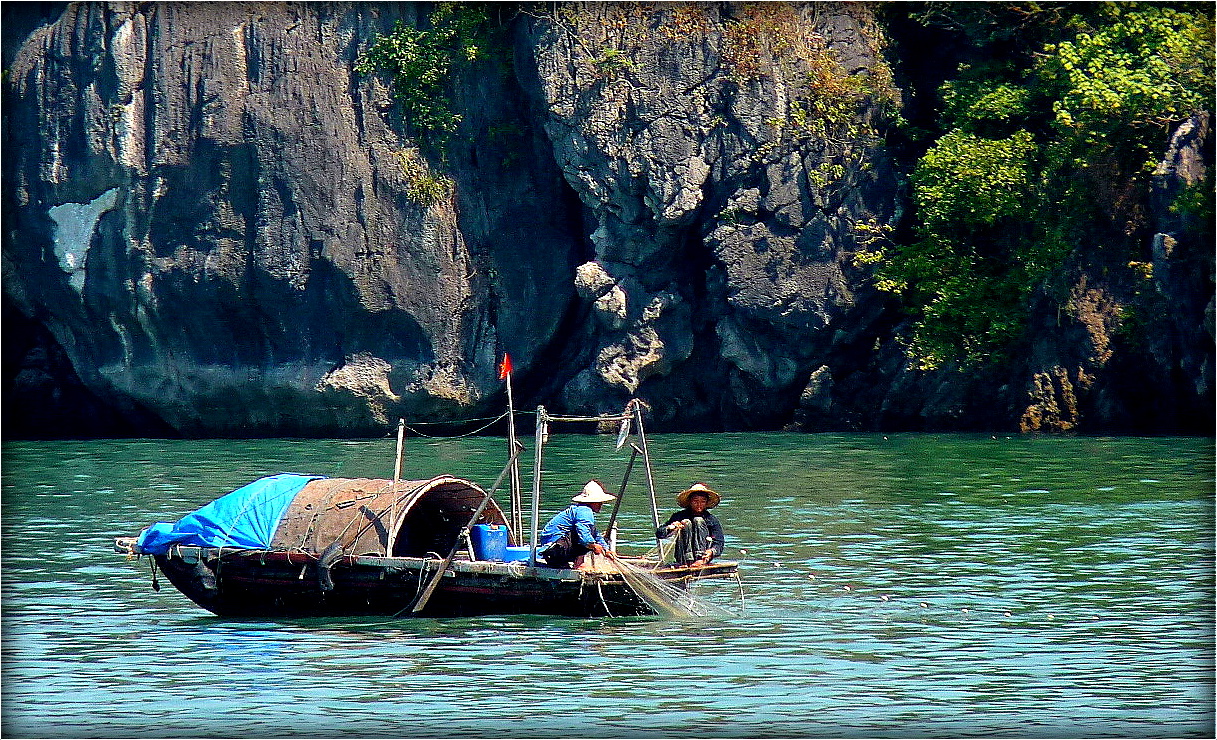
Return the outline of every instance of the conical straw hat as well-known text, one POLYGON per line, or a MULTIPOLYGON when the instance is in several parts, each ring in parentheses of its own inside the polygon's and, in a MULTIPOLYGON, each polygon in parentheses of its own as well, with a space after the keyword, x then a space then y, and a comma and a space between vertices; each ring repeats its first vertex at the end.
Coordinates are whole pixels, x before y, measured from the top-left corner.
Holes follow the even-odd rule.
POLYGON ((583 488, 581 493, 572 498, 572 502, 577 503, 603 503, 615 500, 617 497, 606 492, 598 481, 592 480, 587 483, 583 488))
POLYGON ((701 482, 695 484, 688 489, 676 495, 676 499, 678 504, 682 507, 687 507, 691 495, 695 493, 701 493, 707 495, 709 500, 706 508, 712 508, 718 505, 721 500, 721 496, 701 482))

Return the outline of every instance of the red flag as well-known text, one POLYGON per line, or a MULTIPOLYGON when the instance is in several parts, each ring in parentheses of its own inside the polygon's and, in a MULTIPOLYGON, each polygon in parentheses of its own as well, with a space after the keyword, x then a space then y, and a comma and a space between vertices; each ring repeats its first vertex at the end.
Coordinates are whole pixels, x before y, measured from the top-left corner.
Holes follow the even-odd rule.
POLYGON ((513 370, 512 363, 509 354, 505 353, 504 358, 499 367, 499 379, 502 380, 506 378, 513 370))

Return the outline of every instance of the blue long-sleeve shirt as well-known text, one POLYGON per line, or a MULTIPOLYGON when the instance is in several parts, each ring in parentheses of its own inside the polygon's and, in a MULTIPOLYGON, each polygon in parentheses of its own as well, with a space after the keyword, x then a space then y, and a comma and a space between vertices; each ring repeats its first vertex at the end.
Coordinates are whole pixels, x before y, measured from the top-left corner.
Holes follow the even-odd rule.
POLYGON ((594 542, 606 547, 607 543, 596 529, 595 524, 594 513, 589 506, 578 504, 572 504, 549 521, 542 530, 538 539, 538 545, 546 545, 556 540, 569 531, 573 531, 572 542, 577 542, 586 546, 594 542))

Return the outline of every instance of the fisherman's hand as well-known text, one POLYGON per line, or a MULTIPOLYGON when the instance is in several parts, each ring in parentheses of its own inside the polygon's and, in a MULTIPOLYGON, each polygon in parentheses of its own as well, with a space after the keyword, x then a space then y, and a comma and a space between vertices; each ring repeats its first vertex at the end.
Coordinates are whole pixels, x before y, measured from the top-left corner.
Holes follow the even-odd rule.
POLYGON ((669 530, 678 531, 685 526, 685 520, 679 520, 668 525, 669 530))
POLYGON ((604 555, 605 551, 605 548, 597 543, 592 543, 589 547, 590 550, 597 555, 604 555))

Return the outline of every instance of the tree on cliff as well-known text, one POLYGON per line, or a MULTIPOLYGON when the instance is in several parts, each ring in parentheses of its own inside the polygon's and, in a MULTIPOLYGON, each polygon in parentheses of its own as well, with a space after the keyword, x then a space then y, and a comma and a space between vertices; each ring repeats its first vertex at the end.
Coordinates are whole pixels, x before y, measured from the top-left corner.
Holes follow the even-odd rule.
MULTIPOLYGON (((1169 134, 1179 123, 1213 108, 1213 5, 1194 3, 928 3, 912 15, 925 26, 952 30, 970 46, 967 60, 941 88, 940 133, 917 162, 911 176, 915 222, 911 239, 897 245, 882 233, 860 259, 876 265, 879 287, 900 294, 915 319, 906 340, 919 367, 932 368, 950 362, 981 364, 1005 361, 1026 346, 1030 310, 1045 299, 1062 307, 1070 300, 1069 271, 1081 261, 1100 262, 1122 282, 1134 284, 1148 280, 1149 225, 1146 214, 1154 170, 1169 134)), ((1212 178, 1183 193, 1174 207, 1195 212, 1197 224, 1212 224, 1212 178)), ((1140 309, 1130 302, 1125 318, 1140 309)))

